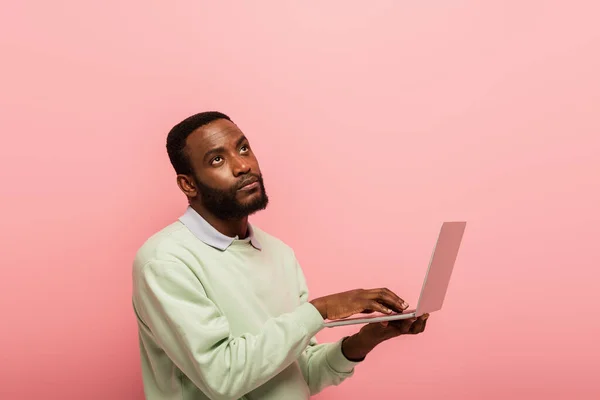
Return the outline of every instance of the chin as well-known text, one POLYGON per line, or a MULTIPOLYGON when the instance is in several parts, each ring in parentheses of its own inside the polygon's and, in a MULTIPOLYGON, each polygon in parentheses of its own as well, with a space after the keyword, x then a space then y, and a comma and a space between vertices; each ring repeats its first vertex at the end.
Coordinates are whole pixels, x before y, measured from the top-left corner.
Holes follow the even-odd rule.
POLYGON ((240 200, 238 197, 238 203, 243 204, 249 204, 249 203, 261 201, 264 196, 262 192, 257 188, 256 190, 244 194, 240 200))
POLYGON ((241 206, 249 211, 248 214, 249 215, 253 214, 266 208, 268 203, 268 199, 265 197, 256 197, 258 198, 248 199, 248 201, 240 202, 241 206))

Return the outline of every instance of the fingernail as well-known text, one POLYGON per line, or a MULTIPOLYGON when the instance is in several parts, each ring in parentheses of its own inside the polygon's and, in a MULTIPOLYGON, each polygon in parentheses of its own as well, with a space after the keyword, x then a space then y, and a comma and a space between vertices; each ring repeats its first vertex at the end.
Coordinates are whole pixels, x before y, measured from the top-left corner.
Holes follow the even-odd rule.
POLYGON ((408 303, 404 302, 403 301, 402 306, 404 309, 408 308, 409 304, 408 306, 408 303))
POLYGON ((385 308, 386 313, 392 313, 392 310, 387 308, 385 308))

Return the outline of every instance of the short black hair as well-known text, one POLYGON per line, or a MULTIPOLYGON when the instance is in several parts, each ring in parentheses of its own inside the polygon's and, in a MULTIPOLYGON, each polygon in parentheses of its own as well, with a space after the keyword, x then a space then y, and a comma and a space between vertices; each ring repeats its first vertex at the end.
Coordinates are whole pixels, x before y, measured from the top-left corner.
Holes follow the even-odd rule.
POLYGON ((186 142, 189 135, 197 129, 214 121, 221 119, 225 119, 231 121, 230 117, 218 111, 208 111, 195 114, 185 119, 173 127, 167 137, 166 145, 169 158, 171 163, 177 174, 193 174, 192 166, 185 151, 186 142))

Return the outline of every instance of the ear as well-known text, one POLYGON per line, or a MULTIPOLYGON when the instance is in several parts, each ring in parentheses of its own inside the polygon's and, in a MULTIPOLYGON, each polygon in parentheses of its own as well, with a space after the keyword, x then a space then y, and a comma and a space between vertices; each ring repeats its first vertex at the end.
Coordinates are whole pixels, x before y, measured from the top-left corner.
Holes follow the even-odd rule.
POLYGON ((193 178, 190 176, 182 174, 177 175, 177 183, 181 191, 189 198, 194 198, 198 195, 198 191, 193 178))

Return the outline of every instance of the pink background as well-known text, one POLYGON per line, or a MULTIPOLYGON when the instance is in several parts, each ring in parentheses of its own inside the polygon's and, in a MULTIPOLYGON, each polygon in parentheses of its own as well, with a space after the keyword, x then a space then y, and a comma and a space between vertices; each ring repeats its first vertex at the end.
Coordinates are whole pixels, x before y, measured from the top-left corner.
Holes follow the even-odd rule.
MULTIPOLYGON (((135 324, 130 301, 132 255, 146 237, 181 215, 186 203, 177 188, 163 143, 172 124, 197 111, 216 109, 229 113, 249 136, 258 154, 272 202, 269 209, 252 220, 294 247, 304 267, 313 297, 358 287, 388 286, 414 305, 440 222, 464 218, 469 223, 444 310, 431 317, 426 334, 386 343, 371 354, 352 379, 319 395, 318 399, 600 399, 598 380, 600 323, 597 318, 599 277, 600 67, 600 8, 595 1, 375 1, 367 6, 365 1, 80 1, 3 1, 0 24, 0 100, 1 256, 3 273, 0 282, 1 330, 0 399, 55 399, 122 400, 143 399, 135 324)), ((319 333, 321 341, 334 340, 356 328, 340 328, 319 333)))

